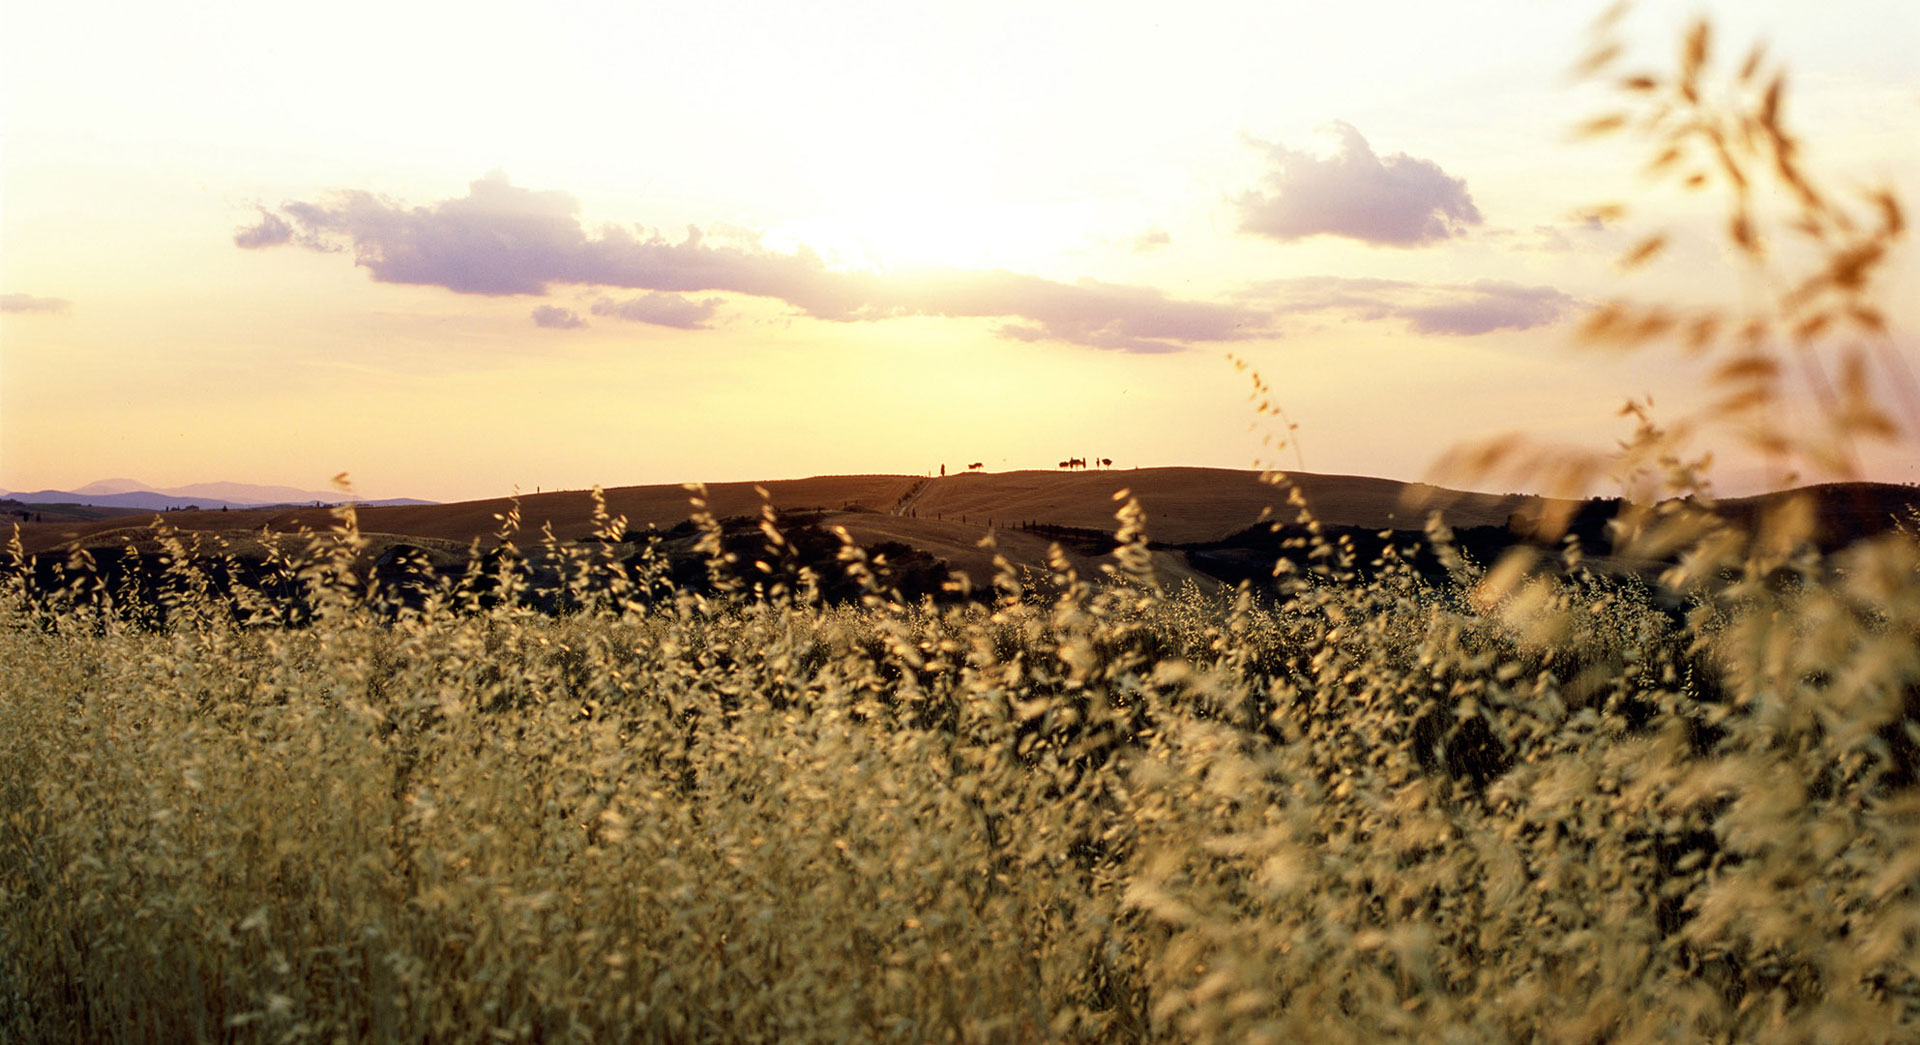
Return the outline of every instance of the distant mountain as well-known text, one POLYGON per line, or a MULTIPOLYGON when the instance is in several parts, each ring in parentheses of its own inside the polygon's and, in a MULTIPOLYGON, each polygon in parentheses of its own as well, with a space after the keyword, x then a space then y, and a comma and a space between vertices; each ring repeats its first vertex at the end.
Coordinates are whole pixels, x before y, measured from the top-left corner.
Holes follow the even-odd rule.
POLYGON ((332 503, 347 499, 338 491, 320 492, 284 486, 262 485, 231 482, 209 482, 160 489, 156 492, 176 497, 221 500, 236 504, 270 504, 323 502, 332 503))
MULTIPOLYGON (((31 505, 74 504, 162 511, 195 506, 205 509, 234 508, 250 507, 251 505, 211 498, 185 498, 151 490, 119 493, 87 493, 79 491, 43 490, 28 492, 12 492, 6 495, 10 499, 31 505)), ((302 503, 310 505, 315 502, 310 499, 302 503)))
MULTIPOLYGON (((0 494, 25 504, 77 504, 156 511, 193 507, 204 509, 239 508, 285 505, 290 506, 333 505, 350 499, 336 492, 325 493, 291 487, 228 482, 201 483, 157 489, 132 479, 116 478, 91 483, 73 490, 46 490, 0 494)), ((438 502, 408 498, 356 501, 364 506, 430 505, 438 502)))
POLYGON ((93 482, 79 488, 74 492, 89 495, 108 495, 135 492, 147 492, 155 489, 134 479, 124 478, 115 478, 93 482))

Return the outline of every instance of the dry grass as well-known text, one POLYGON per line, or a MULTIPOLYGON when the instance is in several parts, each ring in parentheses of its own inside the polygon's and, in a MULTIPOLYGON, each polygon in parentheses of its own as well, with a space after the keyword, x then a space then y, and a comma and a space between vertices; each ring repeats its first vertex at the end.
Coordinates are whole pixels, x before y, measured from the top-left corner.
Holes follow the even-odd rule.
POLYGON ((1719 587, 1678 622, 1635 589, 1594 579, 1497 591, 1498 577, 1440 590, 1390 566, 1362 584, 1324 547, 1323 572, 1291 579, 1277 601, 1156 591, 1127 577, 1148 555, 1136 542, 1098 586, 1068 572, 987 605, 905 607, 874 590, 863 606, 826 607, 780 591, 707 598, 628 573, 591 546, 571 546, 573 613, 551 618, 451 588, 417 611, 372 604, 351 516, 283 566, 315 587, 315 617, 303 626, 237 622, 180 543, 166 627, 102 593, 6 593, 0 713, 0 1034, 12 1040, 1265 1040, 1453 1037, 1462 1040, 1900 1040, 1920 1026, 1920 791, 1913 780, 1920 659, 1920 549, 1899 532, 1848 553, 1841 582, 1812 564, 1719 587))
MULTIPOLYGON (((35 589, 15 566, 0 592, 0 1038, 12 1041, 1637 1041, 1900 1042, 1920 1037, 1920 553, 1908 528, 1820 557, 1803 515, 1776 511, 1750 530, 1675 512, 1648 519, 1640 539, 1689 549, 1660 592, 1578 573, 1557 581, 1509 562, 1435 586, 1388 557, 1364 573, 1330 540, 1263 594, 1156 587, 1137 503, 1121 499, 1116 520, 1126 542, 1097 577, 1058 557, 1050 577, 1002 570, 988 602, 906 605, 871 584, 857 604, 821 604, 769 512, 759 590, 677 588, 599 545, 502 533, 506 545, 545 543, 542 574, 511 553, 416 604, 391 603, 368 579, 359 517, 345 510, 313 541, 282 541, 263 584, 222 587, 180 533, 149 535, 171 562, 152 602, 96 585, 78 553, 63 588, 35 589), (516 597, 537 578, 567 611, 539 615, 516 597), (298 615, 274 592, 305 592, 298 615)), ((851 541, 843 565, 870 575, 851 541)))

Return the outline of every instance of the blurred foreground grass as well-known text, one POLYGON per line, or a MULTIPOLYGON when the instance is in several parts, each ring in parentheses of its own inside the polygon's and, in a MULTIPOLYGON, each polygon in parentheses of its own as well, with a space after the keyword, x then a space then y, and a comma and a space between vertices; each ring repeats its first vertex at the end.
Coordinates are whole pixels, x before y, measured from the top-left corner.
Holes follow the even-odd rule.
MULTIPOLYGON (((852 544, 842 563, 862 597, 829 604, 768 515, 760 586, 719 561, 703 587, 613 560, 605 543, 551 548, 538 597, 512 551, 403 599, 373 583, 350 510, 332 533, 282 547, 261 584, 236 583, 174 534, 154 533, 170 563, 156 592, 103 586, 78 554, 60 588, 35 587, 17 557, 0 590, 0 1039, 12 1041, 1667 1041, 1894 1042, 1920 1039, 1920 551, 1913 524, 1823 557, 1791 506, 1748 531, 1672 505, 1626 523, 1621 540, 1680 557, 1660 589, 1515 560, 1433 581, 1392 550, 1368 564, 1323 538, 1269 589, 1213 597, 1154 585, 1137 508, 1125 502, 1110 574, 1004 575, 985 599, 946 605, 896 599, 852 544)), ((1691 487, 1678 437, 1766 415, 1786 389, 1770 337, 1815 349, 1838 328, 1872 338, 1868 277, 1901 225, 1890 196, 1878 224, 1852 225, 1808 187, 1829 264, 1765 327, 1611 308, 1592 324, 1600 340, 1733 345, 1713 410, 1667 429, 1644 424, 1623 464, 1691 487)), ((1871 395, 1872 340, 1843 349, 1816 432, 1759 449, 1844 470, 1849 442, 1892 425, 1871 395)), ((1628 94, 1698 100, 1704 29, 1671 80, 1626 76, 1628 94)), ((1753 138, 1788 184, 1801 175, 1782 136, 1753 138)), ((1535 467, 1550 455, 1466 455, 1473 468, 1535 467)), ((1772 127, 1779 93, 1760 79, 1754 119, 1772 127)), ((1760 244, 1750 212, 1734 210, 1729 236, 1760 244)))

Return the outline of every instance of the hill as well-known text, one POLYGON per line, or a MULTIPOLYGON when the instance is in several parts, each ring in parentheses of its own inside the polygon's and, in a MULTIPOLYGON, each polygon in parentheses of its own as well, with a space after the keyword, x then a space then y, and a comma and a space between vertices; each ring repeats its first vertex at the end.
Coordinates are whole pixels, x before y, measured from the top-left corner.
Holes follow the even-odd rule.
MULTIPOLYGON (((999 523, 1022 521, 1109 531, 1114 525, 1115 495, 1123 489, 1140 501, 1148 517, 1148 532, 1156 542, 1184 544, 1219 540, 1252 526, 1268 507, 1290 519, 1286 489, 1263 481, 1258 471, 1191 467, 1165 467, 1115 471, 971 473, 930 480, 910 506, 917 517, 992 519, 999 523)), ((1300 491, 1321 521, 1335 525, 1408 530, 1422 529, 1428 510, 1440 509, 1453 526, 1502 525, 1529 497, 1463 492, 1384 479, 1305 473, 1289 474, 1287 484, 1300 491)))
POLYGON ((134 517, 149 518, 153 513, 145 510, 71 503, 28 503, 12 498, 0 499, 0 524, 25 523, 69 523, 134 517))
MULTIPOLYGON (((1367 477, 1295 473, 1278 487, 1251 470, 1169 467, 1120 471, 968 473, 935 478, 895 475, 822 476, 762 483, 718 483, 705 489, 708 509, 715 517, 757 519, 766 503, 783 517, 824 532, 842 526, 864 547, 890 546, 968 575, 977 587, 991 582, 995 550, 980 545, 991 532, 998 552, 1017 564, 1043 566, 1049 545, 1058 540, 1077 569, 1091 574, 1111 545, 1117 494, 1124 490, 1141 501, 1158 569, 1171 583, 1191 579, 1203 584, 1264 575, 1280 543, 1260 523, 1266 511, 1285 523, 1296 517, 1288 496, 1296 489, 1322 524, 1366 549, 1382 544, 1381 531, 1392 531, 1395 544, 1416 543, 1430 511, 1438 511, 1482 561, 1526 536, 1525 520, 1539 514, 1542 500, 1521 495, 1476 493, 1367 477)), ((500 498, 459 503, 361 506, 357 525, 383 548, 407 541, 446 550, 495 543, 515 500, 500 498)), ((1920 499, 1914 487, 1857 483, 1807 488, 1821 526, 1821 544, 1831 547, 1887 528, 1920 499)), ((186 531, 219 532, 233 537, 326 530, 336 523, 329 509, 276 507, 163 513, 168 524, 186 531)), ((66 518, 22 523, 21 539, 28 553, 51 553, 74 547, 118 547, 146 531, 150 516, 90 519, 66 518)), ((563 544, 592 537, 592 495, 585 490, 524 495, 517 500, 521 547, 538 544, 545 529, 563 544)), ((625 517, 629 538, 669 532, 689 519, 691 495, 682 485, 652 485, 609 489, 603 494, 610 514, 625 517)), ((1588 548, 1602 548, 1613 502, 1590 502, 1577 513, 1588 548)), ((1780 494, 1727 501, 1722 510, 1735 519, 1752 519, 1780 494)))
MULTIPOLYGON (((1257 523, 1264 508, 1286 509, 1286 491, 1263 482, 1256 471, 1180 467, 1088 472, 1022 471, 927 478, 897 475, 823 476, 761 483, 720 483, 705 489, 709 510, 719 518, 760 514, 763 498, 784 516, 808 510, 825 513, 832 523, 948 544, 964 539, 970 547, 991 525, 1004 530, 1020 523, 1112 531, 1117 491, 1130 490, 1147 511, 1150 535, 1158 542, 1176 544, 1218 540, 1257 523)), ((1303 474, 1290 478, 1325 522, 1376 528, 1419 529, 1426 515, 1422 503, 1443 509, 1456 526, 1503 524, 1525 497, 1463 493, 1381 479, 1303 474)), ((497 498, 457 503, 359 507, 358 520, 363 531, 489 544, 516 500, 497 498)), ((164 512, 168 524, 188 530, 297 532, 328 529, 334 522, 328 508, 278 508, 164 512)), ((612 488, 603 492, 609 513, 626 517, 632 530, 668 529, 689 518, 691 494, 680 484, 612 488)), ((590 535, 592 503, 588 490, 523 495, 518 500, 524 544, 549 525, 560 540, 579 540, 590 535)), ((89 544, 126 521, 104 521, 22 529, 31 551, 76 540, 89 544)))

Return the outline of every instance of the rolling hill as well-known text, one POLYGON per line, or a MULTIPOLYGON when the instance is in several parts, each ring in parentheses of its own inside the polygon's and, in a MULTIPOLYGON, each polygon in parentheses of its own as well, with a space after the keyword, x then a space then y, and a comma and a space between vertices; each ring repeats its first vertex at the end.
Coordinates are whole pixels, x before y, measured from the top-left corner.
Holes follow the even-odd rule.
MULTIPOLYGON (((1167 467, 1120 471, 967 473, 936 478, 895 475, 824 476, 767 482, 714 484, 706 489, 707 508, 718 518, 758 517, 764 505, 823 530, 842 526, 864 547, 891 541, 967 574, 977 586, 991 582, 995 550, 981 546, 991 531, 999 553, 1017 563, 1040 566, 1056 538, 1082 572, 1094 571, 1115 525, 1116 495, 1125 490, 1142 503, 1158 569, 1170 581, 1221 576, 1217 563, 1271 556, 1255 528, 1269 509, 1284 522, 1295 518, 1288 495, 1296 489, 1321 523, 1365 539, 1377 531, 1397 531, 1411 539, 1436 509, 1456 531, 1476 531, 1482 543, 1510 540, 1509 523, 1539 513, 1540 499, 1520 495, 1475 493, 1375 478, 1297 473, 1277 487, 1252 470, 1167 467)), ((358 526, 383 546, 409 541, 447 551, 473 543, 492 547, 515 500, 499 498, 448 504, 359 506, 358 526)), ((1809 488, 1826 545, 1886 529, 1920 497, 1913 487, 1858 483, 1809 488)), ((326 530, 336 522, 327 508, 254 507, 164 513, 168 524, 185 531, 219 532, 233 537, 326 530)), ((30 554, 80 547, 117 547, 145 532, 151 516, 94 519, 49 519, 21 524, 22 543, 30 554)), ((518 545, 538 544, 545 528, 561 543, 589 539, 593 530, 590 492, 568 491, 521 496, 518 545)), ((610 514, 625 517, 628 535, 668 531, 689 517, 691 493, 678 484, 614 488, 603 493, 610 514)), ((1755 517, 1770 497, 1726 501, 1724 511, 1735 517, 1755 517)))
MULTIPOLYGON (((706 487, 709 510, 718 517, 759 515, 763 496, 783 515, 809 510, 827 513, 835 522, 948 544, 966 537, 968 545, 982 537, 990 524, 1001 530, 1020 522, 1107 531, 1114 527, 1115 493, 1127 489, 1143 504, 1154 540, 1174 544, 1220 539, 1257 523, 1264 509, 1286 510, 1287 492, 1261 481, 1259 472, 1208 468, 1154 468, 1124 471, 971 473, 930 479, 898 475, 825 476, 761 483, 722 483, 706 487)), ((1418 529, 1426 516, 1422 503, 1441 508, 1456 526, 1503 524, 1525 497, 1462 493, 1380 479, 1300 474, 1291 479, 1325 522, 1379 528, 1418 529)), ((492 539, 515 500, 498 498, 455 503, 359 507, 358 523, 364 531, 466 542, 492 539)), ((164 513, 170 524, 185 530, 271 531, 326 530, 334 521, 326 508, 253 507, 164 513)), ((667 529, 689 518, 691 493, 680 484, 612 488, 604 492, 609 513, 626 516, 630 530, 667 529)), ((518 500, 523 534, 536 535, 547 524, 560 540, 577 540, 590 535, 592 503, 588 490, 522 495, 518 500)), ((89 543, 105 532, 126 527, 125 519, 61 525, 48 523, 23 532, 31 548, 47 548, 75 539, 89 543)))

